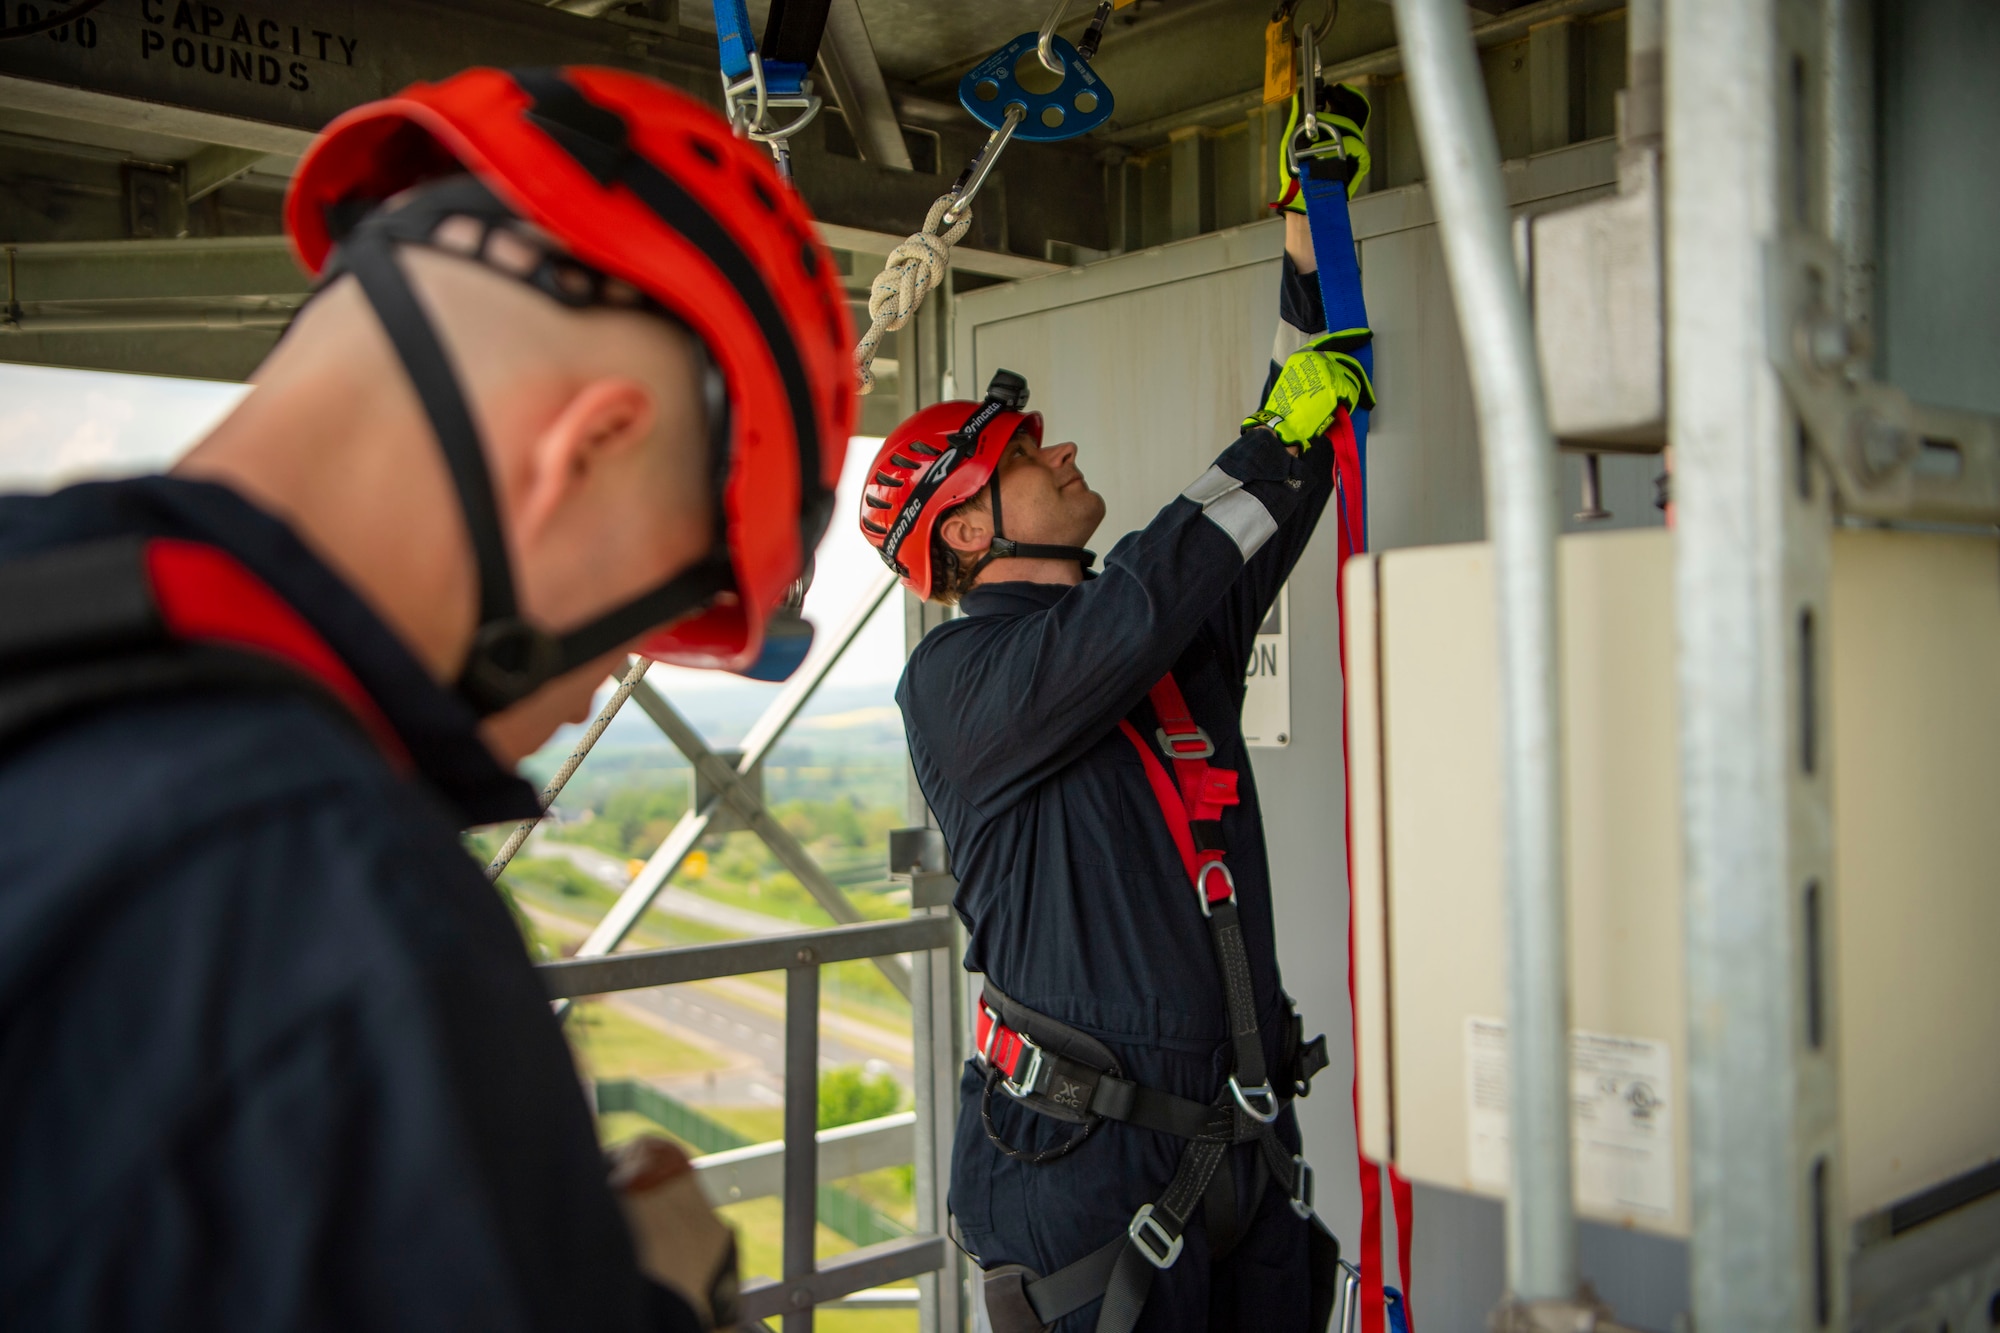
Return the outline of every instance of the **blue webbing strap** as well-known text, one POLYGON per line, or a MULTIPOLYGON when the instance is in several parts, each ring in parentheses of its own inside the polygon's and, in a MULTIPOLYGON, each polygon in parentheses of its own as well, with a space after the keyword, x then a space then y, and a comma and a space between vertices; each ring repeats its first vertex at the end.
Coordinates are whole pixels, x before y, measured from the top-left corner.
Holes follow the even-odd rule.
MULTIPOLYGON (((1318 268, 1317 273, 1328 332, 1369 328, 1346 187, 1340 159, 1320 158, 1301 161, 1300 186, 1318 268)), ((1351 416, 1362 473, 1364 497, 1359 509, 1365 517, 1367 411, 1355 411, 1351 416)), ((1374 376, 1372 342, 1351 352, 1372 381, 1374 376)), ((1367 550, 1365 531, 1355 549, 1367 550)))
MULTIPOLYGON (((1327 331, 1369 329, 1347 191, 1347 168, 1342 158, 1305 158, 1299 163, 1300 185, 1314 251, 1327 331)), ((1366 1333, 1409 1333, 1408 1308, 1400 1292, 1391 1303, 1382 1276, 1379 1165, 1357 1150, 1362 1179, 1363 1217, 1359 1258, 1363 1273, 1360 1327, 1366 1333)), ((1340 497, 1343 523, 1352 515, 1356 532, 1342 546, 1356 553, 1368 550, 1366 444, 1369 412, 1357 409, 1350 414, 1360 495, 1340 497)), ((1409 1186, 1391 1164, 1388 1175, 1392 1205, 1397 1222, 1399 1265, 1408 1291, 1413 1206, 1409 1186)), ((1372 342, 1350 351, 1372 382, 1374 377, 1372 342)), ((1343 731, 1343 764, 1346 760, 1347 737, 1343 731)), ((1345 667, 1344 627, 1341 640, 1345 667)))
MULTIPOLYGON (((751 58, 758 50, 751 34, 746 0, 713 0, 721 68, 726 79, 733 84, 752 73, 751 58)), ((809 71, 809 62, 796 62, 767 56, 762 62, 767 93, 772 96, 791 96, 799 94, 809 71)), ((816 35, 810 45, 817 48, 816 35)))
POLYGON ((714 0, 713 6, 719 45, 722 72, 731 82, 748 76, 751 72, 750 58, 755 48, 750 32, 750 21, 745 0, 714 0))

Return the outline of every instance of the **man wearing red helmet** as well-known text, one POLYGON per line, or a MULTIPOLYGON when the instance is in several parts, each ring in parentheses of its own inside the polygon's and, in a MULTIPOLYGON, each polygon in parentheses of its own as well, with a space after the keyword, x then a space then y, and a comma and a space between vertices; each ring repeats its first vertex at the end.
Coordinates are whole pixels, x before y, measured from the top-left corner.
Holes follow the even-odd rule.
MULTIPOLYGON (((1246 661, 1256 633, 1335 491, 1335 452, 1353 447, 1373 400, 1364 366, 1369 330, 1346 327, 1283 355, 1326 325, 1305 218, 1288 216, 1279 366, 1241 437, 1145 528, 1119 540, 1096 575, 1084 547, 1106 512, 1078 469, 1075 444, 1049 444, 1019 375, 997 373, 983 403, 939 403, 900 426, 880 451, 859 515, 864 534, 917 595, 962 608, 916 647, 898 689, 916 775, 948 842, 970 940, 965 966, 985 977, 955 1143, 950 1205, 963 1244, 983 1268, 986 1311, 995 1333, 1235 1330, 1292 1333, 1325 1329, 1339 1248, 1315 1217, 1291 1101, 1327 1062, 1323 1037, 1308 1042, 1279 981, 1268 865, 1240 721, 1246 661)), ((1360 280, 1353 253, 1319 256, 1357 300, 1360 280)))
MULTIPOLYGON (((330 126, 301 162, 287 211, 292 238, 320 286, 237 407, 171 474, 0 500, 0 829, 10 867, 0 915, 0 1324, 10 1328, 695 1329, 709 1269, 672 1270, 659 1226, 637 1224, 649 1272, 684 1284, 684 1301, 642 1273, 562 1037, 507 912, 458 843, 460 828, 534 815, 535 794, 511 772, 630 650, 685 664, 761 669, 765 625, 824 528, 854 410, 844 303, 809 216, 764 157, 691 99, 630 73, 474 70, 353 111, 330 126)), ((634 1218, 653 1218, 673 1164, 628 1171, 634 1218)))

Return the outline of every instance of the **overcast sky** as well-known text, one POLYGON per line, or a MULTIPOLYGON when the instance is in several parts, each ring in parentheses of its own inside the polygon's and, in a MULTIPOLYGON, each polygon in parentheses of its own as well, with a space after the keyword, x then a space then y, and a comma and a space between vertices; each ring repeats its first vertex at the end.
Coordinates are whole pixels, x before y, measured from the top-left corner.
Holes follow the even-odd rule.
MULTIPOLYGON (((243 385, 0 364, 0 491, 48 490, 72 481, 159 471, 174 461, 233 408, 247 390, 243 385)), ((805 610, 824 635, 837 627, 882 566, 857 529, 859 489, 879 440, 859 438, 850 443, 835 518, 818 552, 816 577, 805 610)), ((892 594, 828 678, 830 685, 881 685, 884 703, 902 664, 902 601, 892 594)), ((718 673, 655 667, 648 678, 666 693, 722 689, 774 694, 777 689, 718 673)))

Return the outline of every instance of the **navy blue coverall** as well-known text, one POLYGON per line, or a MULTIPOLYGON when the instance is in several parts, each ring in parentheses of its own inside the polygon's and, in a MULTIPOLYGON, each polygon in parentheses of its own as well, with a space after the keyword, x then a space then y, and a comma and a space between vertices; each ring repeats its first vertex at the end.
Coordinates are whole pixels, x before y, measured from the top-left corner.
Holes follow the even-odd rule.
POLYGON ((224 548, 301 614, 356 675, 407 747, 416 771, 399 774, 337 706, 304 692, 221 692, 130 698, 19 739, 0 763, 0 1328, 15 1330, 460 1330, 489 1333, 569 1329, 692 1332, 692 1312, 639 1272, 568 1052, 508 911, 459 843, 459 828, 533 814, 535 794, 484 750, 468 709, 438 685, 364 603, 282 525, 221 486, 152 478, 0 500, 0 563, 85 539, 130 534, 194 539, 224 548))
MULTIPOLYGON (((1270 881, 1255 785, 1240 728, 1246 666, 1258 628, 1311 537, 1333 491, 1332 449, 1321 445, 1293 459, 1269 431, 1253 430, 1226 448, 1209 474, 1109 552, 1102 573, 1075 587, 1026 583, 980 585, 962 598, 961 615, 928 634, 913 652, 898 689, 916 775, 945 835, 960 887, 954 904, 971 933, 965 963, 1016 1001, 1105 1042, 1133 1081, 1208 1103, 1231 1072, 1223 991, 1207 925, 1138 755, 1117 725, 1125 717, 1148 739, 1158 725, 1146 692, 1170 668, 1216 751, 1210 763, 1239 772, 1241 801, 1222 816, 1268 1063, 1275 1072, 1289 1006, 1277 972, 1270 881)), ((1185 1140, 1107 1120, 1069 1157, 1038 1165, 1006 1156, 990 1142, 980 1115, 985 1072, 975 1059, 963 1074, 949 1203, 964 1243, 984 1267, 1020 1263, 1046 1277, 1122 1233, 1139 1207, 1158 1198, 1175 1172, 1185 1140)), ((1257 1145, 1232 1148, 1243 1236, 1223 1262, 1212 1266, 1203 1226, 1191 1225, 1179 1263, 1158 1275, 1138 1327, 1146 1333, 1216 1330, 1297 1333, 1309 1324, 1308 1226, 1273 1187, 1250 1218, 1257 1145)), ((1010 1146, 1035 1152, 1065 1142, 1076 1127, 1035 1113, 999 1093, 991 1099, 995 1125, 1010 1146)), ((1308 333, 1324 328, 1317 288, 1286 260, 1282 301, 1285 323, 1308 333)), ((1089 1333, 1100 1301, 1059 1320, 1059 1333, 1089 1333)), ((1282 1140, 1297 1152, 1297 1121, 1288 1107, 1277 1124, 1282 1140)))

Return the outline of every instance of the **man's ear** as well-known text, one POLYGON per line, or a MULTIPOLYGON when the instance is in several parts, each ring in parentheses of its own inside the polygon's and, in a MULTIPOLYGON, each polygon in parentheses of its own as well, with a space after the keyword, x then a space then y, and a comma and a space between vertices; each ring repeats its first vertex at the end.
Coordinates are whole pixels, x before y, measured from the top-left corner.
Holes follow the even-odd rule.
POLYGON ((515 521, 522 539, 532 539, 567 502, 594 480, 603 467, 635 458, 645 449, 659 416, 654 393, 631 378, 609 377, 590 381, 577 390, 532 443, 526 464, 520 506, 515 521))
POLYGON ((948 547, 956 552, 976 556, 984 553, 991 544, 992 534, 990 517, 986 511, 964 504, 945 518, 938 528, 939 535, 948 547))

